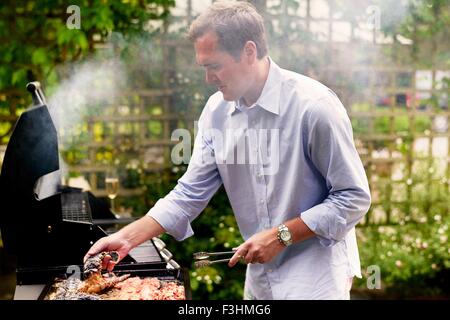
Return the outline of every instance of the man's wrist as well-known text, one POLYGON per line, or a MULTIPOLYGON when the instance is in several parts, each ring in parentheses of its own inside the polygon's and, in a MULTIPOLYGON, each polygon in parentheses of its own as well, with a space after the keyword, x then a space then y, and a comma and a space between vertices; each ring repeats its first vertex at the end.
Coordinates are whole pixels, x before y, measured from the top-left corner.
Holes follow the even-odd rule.
POLYGON ((286 247, 291 245, 293 242, 293 236, 290 230, 285 224, 278 225, 277 238, 280 243, 281 244, 286 247))

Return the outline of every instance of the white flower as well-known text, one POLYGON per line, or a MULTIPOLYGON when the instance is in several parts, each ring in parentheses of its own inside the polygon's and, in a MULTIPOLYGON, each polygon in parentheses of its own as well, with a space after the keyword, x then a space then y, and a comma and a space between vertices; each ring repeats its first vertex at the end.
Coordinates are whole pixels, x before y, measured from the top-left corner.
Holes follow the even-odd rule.
POLYGON ((398 260, 396 260, 395 264, 398 268, 402 267, 402 261, 398 260))

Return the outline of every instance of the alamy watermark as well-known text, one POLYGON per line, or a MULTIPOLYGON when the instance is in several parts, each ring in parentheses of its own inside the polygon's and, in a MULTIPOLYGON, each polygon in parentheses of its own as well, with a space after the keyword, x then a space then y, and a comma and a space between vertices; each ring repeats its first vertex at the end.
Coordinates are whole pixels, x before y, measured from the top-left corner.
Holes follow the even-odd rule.
POLYGON ((66 27, 69 29, 80 29, 81 27, 81 11, 79 6, 75 5, 71 5, 67 7, 66 13, 71 14, 67 19, 66 22, 66 27))
POLYGON ((77 265, 69 265, 66 270, 66 274, 71 275, 67 277, 69 278, 67 279, 81 280, 81 271, 79 266, 77 265))
POLYGON ((280 165, 280 138, 279 129, 256 129, 230 128, 223 130, 213 128, 209 128, 198 133, 194 132, 196 143, 194 150, 194 154, 191 154, 192 138, 190 131, 186 129, 178 129, 174 130, 171 136, 171 141, 179 141, 173 148, 171 154, 171 160, 174 165, 193 163, 200 165, 209 165, 213 164, 222 165, 258 165, 261 169, 258 173, 261 175, 273 175, 278 172, 280 165))
POLYGON ((377 265, 369 265, 367 269, 367 273, 370 274, 367 278, 367 288, 370 289, 381 289, 381 271, 379 266, 377 265))

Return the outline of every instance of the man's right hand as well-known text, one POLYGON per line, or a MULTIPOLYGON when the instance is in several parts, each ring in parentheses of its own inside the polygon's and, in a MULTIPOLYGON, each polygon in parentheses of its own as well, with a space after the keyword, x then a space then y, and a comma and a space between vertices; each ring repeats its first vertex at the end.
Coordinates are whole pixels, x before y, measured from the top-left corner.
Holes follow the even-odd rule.
MULTIPOLYGON (((129 252, 133 248, 126 239, 122 238, 119 231, 119 233, 113 234, 109 236, 101 238, 92 246, 84 257, 84 263, 89 257, 104 251, 117 251, 119 254, 119 261, 123 259, 129 252)), ((114 267, 115 263, 109 262, 106 267, 106 268, 110 273, 114 267)))
MULTIPOLYGON (((117 251, 119 254, 119 261, 127 255, 131 249, 137 246, 147 240, 159 235, 165 231, 157 221, 147 215, 126 226, 119 231, 109 236, 100 239, 92 246, 84 257, 84 262, 88 258, 103 251, 117 251)), ((111 271, 114 266, 111 261, 107 266, 108 271, 111 271)))

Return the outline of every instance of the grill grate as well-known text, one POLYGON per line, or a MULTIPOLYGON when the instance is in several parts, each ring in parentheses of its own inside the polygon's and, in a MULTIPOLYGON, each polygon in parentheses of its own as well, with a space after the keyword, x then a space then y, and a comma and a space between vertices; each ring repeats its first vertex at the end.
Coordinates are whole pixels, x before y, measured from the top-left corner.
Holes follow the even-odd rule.
POLYGON ((89 204, 87 194, 83 193, 63 193, 61 198, 62 200, 62 216, 64 220, 67 220, 79 222, 92 222, 92 218, 89 204))

